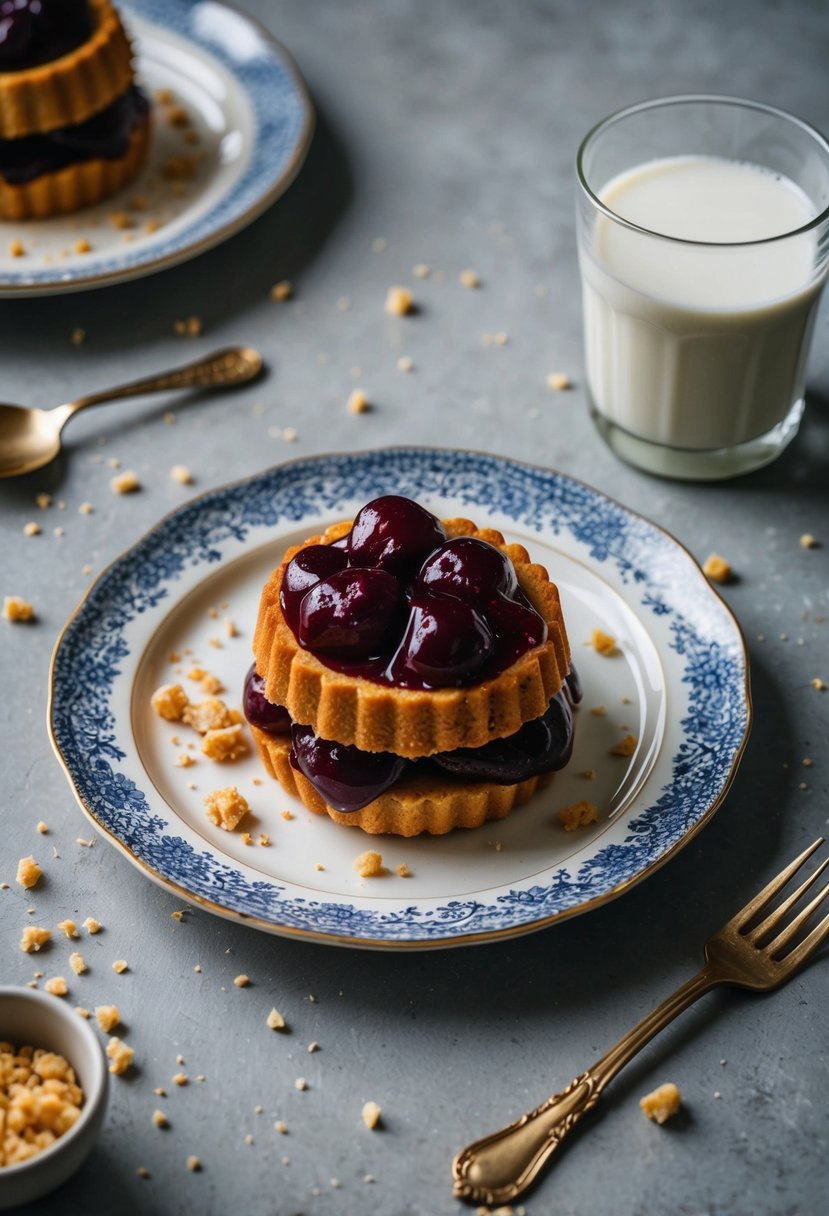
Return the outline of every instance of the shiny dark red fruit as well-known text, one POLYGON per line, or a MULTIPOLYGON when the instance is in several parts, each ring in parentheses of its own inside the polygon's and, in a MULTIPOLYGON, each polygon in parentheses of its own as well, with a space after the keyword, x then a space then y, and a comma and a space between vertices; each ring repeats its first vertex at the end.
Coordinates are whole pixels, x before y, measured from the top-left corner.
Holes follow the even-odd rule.
POLYGON ((69 3, 65 0, 0 0, 0 71, 18 70, 55 59, 87 40, 93 32, 88 4, 80 2, 69 3))
POLYGON ((281 734, 289 731, 292 723, 287 709, 268 700, 265 695, 264 680, 257 672, 254 664, 249 669, 245 679, 243 691, 243 712, 248 722, 269 734, 281 734))
POLYGON ((567 693, 563 691, 553 697, 544 716, 525 724, 514 734, 502 739, 497 739, 479 748, 459 749, 434 756, 432 761, 445 771, 468 781, 489 781, 501 784, 514 784, 563 767, 570 758, 573 738, 573 718, 571 705, 567 693))
POLYGON ((353 746, 349 746, 319 738, 309 726, 294 725, 292 729, 292 762, 307 778, 331 807, 342 812, 355 812, 375 799, 397 781, 407 764, 404 759, 391 753, 374 753, 364 752, 353 746))
POLYGON ((496 595, 511 596, 517 588, 517 580, 513 564, 507 556, 492 545, 477 538, 465 536, 447 541, 428 557, 421 569, 415 587, 416 591, 425 590, 455 597, 475 606, 485 605, 496 595))
POLYGON ((422 594, 412 597, 409 621, 398 653, 392 667, 392 674, 399 683, 430 687, 459 686, 471 682, 482 670, 494 651, 494 636, 484 616, 470 605, 449 597, 422 594))
POLYGON ((345 568, 347 564, 347 555, 340 549, 327 545, 314 545, 302 549, 287 565, 283 577, 280 592, 280 603, 286 619, 293 632, 297 635, 299 624, 299 607, 304 596, 321 580, 345 568))
POLYGON ((349 552, 351 566, 378 566, 393 573, 412 576, 426 557, 447 538, 441 522, 430 512, 412 500, 401 496, 387 495, 375 499, 362 508, 355 518, 350 537, 349 552))
POLYGON ((367 658, 393 646, 399 632, 404 606, 403 588, 396 578, 382 569, 372 568, 339 570, 313 586, 302 599, 299 610, 297 638, 303 648, 325 655, 349 659, 367 658))

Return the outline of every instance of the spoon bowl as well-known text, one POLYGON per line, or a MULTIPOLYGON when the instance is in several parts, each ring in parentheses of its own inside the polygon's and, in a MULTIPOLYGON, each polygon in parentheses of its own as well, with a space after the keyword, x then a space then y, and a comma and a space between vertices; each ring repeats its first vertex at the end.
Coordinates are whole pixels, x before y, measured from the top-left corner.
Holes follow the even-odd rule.
POLYGON ((61 447, 61 433, 67 421, 79 411, 89 406, 156 392, 184 389, 208 389, 229 388, 252 380, 262 371, 263 361, 259 352, 247 347, 234 347, 223 349, 195 362, 176 369, 96 393, 50 410, 23 407, 11 404, 0 404, 0 478, 22 475, 43 467, 57 456, 61 447))

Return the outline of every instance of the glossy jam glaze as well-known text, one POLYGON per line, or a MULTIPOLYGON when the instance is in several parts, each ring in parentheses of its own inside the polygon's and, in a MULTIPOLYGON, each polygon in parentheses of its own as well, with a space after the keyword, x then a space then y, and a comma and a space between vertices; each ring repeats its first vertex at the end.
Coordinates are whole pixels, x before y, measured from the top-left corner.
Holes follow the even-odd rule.
POLYGON ((135 128, 148 116, 149 104, 145 95, 137 86, 132 86, 109 106, 83 123, 58 129, 45 134, 35 134, 11 140, 0 140, 0 175, 11 185, 29 182, 47 173, 53 173, 72 164, 97 159, 117 159, 126 154, 135 128))
POLYGON ((244 709, 248 721, 271 734, 284 733, 286 720, 292 736, 291 764, 304 774, 330 806, 343 813, 357 811, 393 786, 402 775, 439 774, 468 782, 483 781, 507 785, 562 768, 571 759, 574 729, 572 708, 581 700, 581 688, 574 668, 542 717, 525 724, 517 733, 475 749, 458 749, 419 760, 405 760, 391 753, 372 753, 319 738, 310 727, 292 724, 286 710, 265 700, 261 677, 251 668, 245 680, 244 709))
POLYGON ((87 0, 0 0, 0 72, 19 71, 57 59, 87 41, 92 33, 92 22, 87 0))
POLYGON ((369 503, 358 514, 349 534, 333 544, 312 546, 300 551, 285 568, 280 596, 283 613, 299 644, 335 671, 406 689, 461 687, 498 675, 528 650, 546 641, 547 626, 519 588, 512 561, 496 547, 471 536, 447 540, 441 522, 417 503, 399 496, 384 496, 369 503), (399 592, 390 590, 394 579, 399 592))

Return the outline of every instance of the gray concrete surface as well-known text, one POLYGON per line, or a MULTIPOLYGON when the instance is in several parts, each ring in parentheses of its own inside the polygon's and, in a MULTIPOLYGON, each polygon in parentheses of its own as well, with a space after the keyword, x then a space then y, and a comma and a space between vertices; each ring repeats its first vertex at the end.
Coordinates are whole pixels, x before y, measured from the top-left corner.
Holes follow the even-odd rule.
MULTIPOLYGON (((361 0, 296 4, 247 1, 297 56, 319 107, 320 125, 306 167, 288 194, 248 230, 192 263, 137 283, 71 298, 0 303, 0 397, 45 405, 238 339, 261 347, 271 367, 267 381, 231 397, 176 404, 177 426, 162 424, 170 400, 144 400, 77 419, 64 458, 38 476, 0 484, 2 591, 34 598, 40 620, 29 629, 0 624, 2 809, 2 981, 24 984, 38 962, 16 949, 26 907, 35 905, 39 924, 94 912, 108 930, 84 948, 99 964, 82 985, 85 1005, 118 999, 141 1064, 132 1078, 116 1081, 106 1131, 86 1167, 58 1193, 31 1208, 32 1216, 335 1214, 430 1216, 461 1211, 450 1195, 449 1163, 457 1147, 527 1110, 589 1063, 697 966, 704 937, 828 822, 829 696, 809 687, 814 675, 829 680, 829 362, 824 305, 809 374, 810 406, 799 440, 774 467, 729 485, 697 486, 655 481, 619 463, 602 445, 587 419, 582 390, 579 302, 572 213, 572 163, 579 136, 606 112, 639 99, 683 90, 726 92, 774 102, 829 130, 829 12, 822 1, 674 0, 623 3, 361 0), (45 728, 48 662, 56 636, 94 574, 185 496, 166 476, 169 464, 188 463, 202 490, 295 455, 405 442, 468 446, 552 465, 585 479, 670 528, 701 560, 713 549, 726 554, 740 577, 724 591, 749 640, 757 724, 730 798, 708 827, 670 864, 615 903, 541 934, 489 947, 420 955, 355 952, 274 939, 196 911, 177 924, 169 915, 179 906, 104 844, 75 846, 88 827, 50 750, 45 728), (402 325, 383 316, 384 292, 423 261, 445 275, 415 283, 421 314, 402 325), (103 456, 119 456, 145 483, 140 495, 113 500, 103 456), (13 885, 18 856, 44 852, 48 879, 29 896, 13 885), (262 1046, 261 1010, 276 1002, 290 1019, 294 1035, 262 1046), (66 500, 66 511, 39 514, 43 536, 22 537, 40 489, 66 500), (357 418, 344 409, 355 364, 377 409, 357 418), (167 1087, 171 1129, 161 1133, 150 1123, 156 1085, 167 1087), (364 1096, 383 1105, 385 1129, 372 1136, 359 1122, 364 1096), (170 1081, 178 1052, 205 1081, 177 1091, 170 1081), (205 331, 196 341, 173 337, 173 320, 200 313, 205 331), (275 306, 267 291, 281 277, 296 282, 295 302, 275 306), (543 385, 549 370, 570 372, 576 388, 554 396, 543 385), (456 274, 469 265, 483 278, 480 292, 464 291, 456 274), (296 445, 267 436, 272 425, 296 427, 296 445), (507 347, 484 348, 482 331, 508 333, 507 347), (257 986, 241 994, 230 981, 244 970, 257 986), (131 972, 114 978, 107 962, 124 956, 131 972), (401 353, 415 359, 414 375, 396 371, 401 353), (821 537, 821 548, 801 549, 802 532, 821 537), (74 326, 89 334, 82 347, 69 345, 74 326), (192 1152, 205 1163, 199 1175, 184 1166, 192 1152), (76 512, 84 498, 99 506, 89 518, 76 512), (33 827, 43 817, 52 831, 42 841, 33 827), (292 1088, 299 1073, 312 1084, 307 1094, 292 1088), (272 1130, 279 1116, 291 1126, 284 1138, 272 1130)), ((827 953, 776 996, 711 995, 670 1029, 611 1087, 605 1105, 524 1205, 531 1215, 813 1216, 828 1209, 827 953), (640 1115, 638 1096, 668 1078, 681 1085, 687 1116, 661 1130, 640 1115)))

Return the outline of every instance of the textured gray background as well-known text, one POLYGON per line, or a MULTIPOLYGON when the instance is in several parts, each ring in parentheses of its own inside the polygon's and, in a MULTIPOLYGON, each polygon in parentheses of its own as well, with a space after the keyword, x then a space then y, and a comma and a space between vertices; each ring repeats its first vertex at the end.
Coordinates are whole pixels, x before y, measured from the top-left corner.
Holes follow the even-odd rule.
MULTIPOLYGON (((1 591, 33 598, 40 620, 29 629, 0 622, 3 825, 2 980, 23 984, 39 961, 16 948, 27 905, 37 907, 36 924, 95 913, 108 929, 83 947, 96 969, 72 987, 86 1005, 117 999, 141 1064, 133 1078, 116 1081, 101 1143, 74 1181, 30 1211, 67 1216, 118 1212, 256 1216, 374 1212, 388 1216, 453 1214, 448 1165, 456 1148, 524 1111, 576 1074, 697 966, 704 936, 826 824, 829 696, 812 691, 811 677, 829 678, 828 608, 829 377, 824 306, 810 369, 811 404, 799 440, 774 467, 730 485, 690 486, 652 480, 617 462, 595 435, 584 410, 571 168, 579 136, 608 111, 652 95, 709 89, 770 101, 829 129, 827 4, 704 0, 623 3, 323 0, 310 4, 248 2, 297 56, 319 107, 319 129, 305 168, 289 193, 252 227, 219 249, 156 278, 73 298, 0 303, 0 392, 6 400, 50 404, 235 340, 259 345, 271 365, 268 381, 230 397, 176 403, 177 426, 162 424, 171 400, 148 400, 90 413, 72 424, 66 456, 39 476, 0 484, 1 591), (757 724, 728 803, 683 854, 622 899, 579 919, 512 943, 433 954, 380 955, 281 941, 195 911, 178 924, 169 915, 178 906, 100 840, 91 850, 73 843, 89 830, 51 753, 45 730, 48 661, 56 635, 88 585, 85 562, 96 572, 188 493, 167 479, 171 463, 188 463, 203 490, 293 455, 406 442, 469 446, 544 463, 581 477, 669 527, 699 558, 721 550, 740 576, 725 592, 749 639, 757 724), (399 323, 383 316, 384 291, 423 260, 446 276, 415 283, 421 315, 399 323), (169 1093, 170 1131, 152 1128, 153 1086, 169 1085, 178 1051, 205 1084, 169 1093), (113 499, 101 455, 118 455, 145 483, 139 496, 113 499), (35 849, 49 876, 30 896, 13 886, 16 858, 35 849), (38 514, 44 536, 21 536, 40 489, 67 500, 66 511, 38 514), (356 419, 344 410, 355 364, 377 410, 356 419), (262 1016, 274 1002, 292 1022, 293 1036, 262 1039, 262 1016), (383 1105, 385 1131, 366 1133, 358 1113, 366 1096, 383 1105), (200 340, 174 338, 172 321, 195 311, 205 320, 200 340), (267 289, 284 276, 297 283, 295 303, 274 305, 267 289), (554 396, 543 385, 547 371, 569 371, 576 389, 554 396), (472 265, 484 280, 479 293, 460 288, 456 273, 472 265), (484 349, 481 332, 507 331, 508 347, 484 349), (267 436, 272 425, 296 427, 295 446, 267 436), (239 993, 229 981, 243 970, 257 985, 239 993), (132 971, 114 978, 107 963, 121 955, 132 971), (401 352, 417 363, 411 377, 395 370, 401 352), (825 545, 807 552, 797 542, 808 530, 825 545), (201 1175, 185 1170, 188 1153, 203 1158, 201 1175), (76 325, 89 332, 83 347, 68 343, 76 325), (286 1138, 271 1129, 279 1115, 292 1127, 286 1138), (312 1083, 305 1095, 292 1088, 300 1072, 312 1083), (44 840, 33 829, 42 816, 53 830, 44 840), (89 518, 76 513, 85 498, 98 508, 89 518)), ((526 1203, 528 1213, 682 1213, 691 1216, 807 1216, 827 1209, 829 959, 824 957, 774 997, 712 994, 664 1035, 610 1089, 603 1110, 526 1203), (687 1117, 660 1130, 641 1116, 637 1097, 667 1078, 681 1085, 687 1117)))

